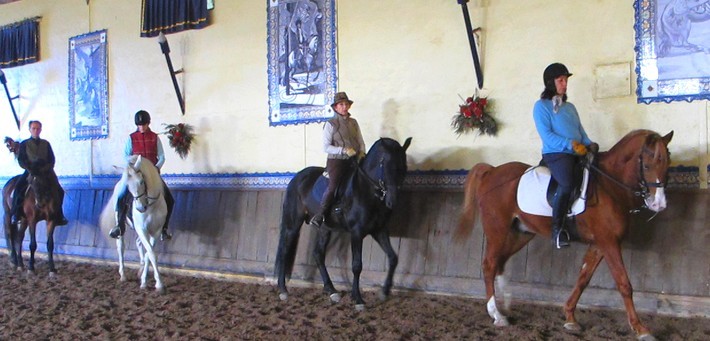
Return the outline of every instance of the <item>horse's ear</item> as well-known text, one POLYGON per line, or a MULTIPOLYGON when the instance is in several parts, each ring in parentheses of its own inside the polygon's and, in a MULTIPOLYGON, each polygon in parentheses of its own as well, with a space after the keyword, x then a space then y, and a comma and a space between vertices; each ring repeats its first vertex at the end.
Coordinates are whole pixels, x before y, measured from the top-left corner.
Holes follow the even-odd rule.
POLYGON ((412 137, 410 137, 406 139, 405 142, 402 147, 406 151, 408 147, 409 147, 411 143, 412 137))
POLYGON ((663 141, 666 146, 669 144, 673 136, 674 132, 673 130, 670 132, 662 138, 663 141))

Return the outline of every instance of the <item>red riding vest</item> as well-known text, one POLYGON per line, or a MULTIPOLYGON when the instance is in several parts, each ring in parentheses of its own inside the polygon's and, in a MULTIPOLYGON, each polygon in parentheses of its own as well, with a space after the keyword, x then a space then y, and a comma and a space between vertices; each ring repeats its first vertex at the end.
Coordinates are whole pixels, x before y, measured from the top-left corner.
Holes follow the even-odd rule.
POLYGON ((157 140, 158 138, 157 134, 149 130, 148 132, 142 133, 138 131, 134 132, 130 136, 132 144, 132 151, 133 155, 140 155, 145 158, 149 159, 154 165, 158 162, 157 140))

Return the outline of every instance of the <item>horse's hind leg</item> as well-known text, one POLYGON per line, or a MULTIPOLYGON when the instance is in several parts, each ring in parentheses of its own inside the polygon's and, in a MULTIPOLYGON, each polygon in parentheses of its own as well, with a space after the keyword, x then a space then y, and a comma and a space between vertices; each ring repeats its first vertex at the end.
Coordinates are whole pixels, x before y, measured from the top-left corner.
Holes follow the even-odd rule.
POLYGON ((517 225, 521 223, 516 217, 509 226, 499 223, 506 220, 490 215, 484 215, 483 219, 486 235, 486 251, 482 266, 486 290, 487 304, 487 310, 490 317, 494 319, 494 326, 505 326, 509 325, 507 317, 500 312, 496 303, 495 282, 497 278, 502 286, 505 281, 503 276, 506 264, 509 258, 529 242, 534 236, 534 234, 520 232, 517 225))
POLYGON ((577 322, 574 314, 576 309, 577 304, 583 292, 588 285, 595 271, 603 258, 603 256, 596 247, 590 245, 584 257, 584 261, 582 266, 575 286, 564 307, 564 309, 566 320, 564 326, 565 329, 575 331, 581 330, 581 328, 577 322))
POLYGON ((381 247, 386 254, 388 258, 389 265, 386 279, 383 287, 381 293, 381 299, 384 300, 389 296, 393 282, 393 276, 395 271, 398 264, 398 256, 394 251, 391 244, 388 231, 384 228, 373 235, 374 238, 381 247))
POLYGON ((295 259, 297 248, 299 242, 300 232, 304 219, 303 214, 296 214, 299 208, 291 209, 286 207, 289 200, 295 200, 288 197, 288 193, 285 199, 284 210, 281 224, 279 241, 276 258, 275 267, 275 272, 278 278, 277 283, 279 290, 279 298, 283 301, 288 299, 288 292, 286 286, 286 278, 290 277, 295 259))
POLYGON ((331 236, 331 232, 325 228, 319 228, 317 236, 318 240, 313 252, 313 256, 320 273, 323 283, 324 288, 323 289, 326 294, 328 294, 332 302, 336 303, 340 301, 341 297, 334 287, 331 279, 325 265, 325 252, 331 236))

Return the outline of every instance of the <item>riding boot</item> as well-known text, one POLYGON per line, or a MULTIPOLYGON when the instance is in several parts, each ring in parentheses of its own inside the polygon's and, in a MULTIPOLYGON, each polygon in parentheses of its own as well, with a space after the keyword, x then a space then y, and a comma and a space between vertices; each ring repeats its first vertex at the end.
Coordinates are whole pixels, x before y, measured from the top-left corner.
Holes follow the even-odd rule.
POLYGON ((553 246, 558 249, 570 246, 570 237, 565 225, 566 220, 566 216, 569 210, 569 200, 570 202, 569 194, 564 194, 559 191, 555 194, 553 210, 552 239, 553 246))
POLYGON ((119 204, 117 206, 116 216, 116 220, 117 224, 112 229, 109 233, 109 236, 116 239, 124 234, 125 230, 125 226, 127 214, 127 210, 128 206, 125 202, 124 197, 119 197, 118 200, 119 204))
POLYGON ((23 217, 24 216, 23 214, 22 203, 24 200, 24 196, 19 193, 15 193, 13 200, 13 205, 11 210, 12 224, 14 225, 18 224, 23 217))
POLYGON ((313 217, 310 222, 310 224, 317 228, 321 227, 325 222, 325 218, 327 213, 330 209, 330 204, 332 200, 332 199, 328 198, 322 202, 319 210, 313 217))
POLYGON ((168 226, 169 222, 173 209, 174 203, 174 199, 171 193, 164 183, 164 192, 167 209, 166 217, 164 224, 162 228, 161 235, 160 237, 161 241, 167 241, 172 239, 172 235, 168 231, 168 226))

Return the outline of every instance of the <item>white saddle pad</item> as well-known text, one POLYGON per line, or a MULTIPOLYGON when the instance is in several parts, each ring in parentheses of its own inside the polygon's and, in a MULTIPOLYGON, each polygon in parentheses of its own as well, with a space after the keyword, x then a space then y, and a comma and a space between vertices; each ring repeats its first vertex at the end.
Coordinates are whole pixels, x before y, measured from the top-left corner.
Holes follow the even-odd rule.
MULTIPOLYGON (((551 174, 548 167, 538 166, 529 168, 522 176, 519 183, 517 193, 517 199, 518 205, 523 212, 530 214, 545 216, 552 216, 552 208, 548 203, 546 197, 547 190, 551 178, 551 174)), ((580 214, 585 211, 586 195, 589 177, 589 170, 585 169, 583 175, 580 197, 573 203, 569 216, 580 214)))

